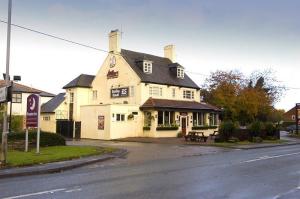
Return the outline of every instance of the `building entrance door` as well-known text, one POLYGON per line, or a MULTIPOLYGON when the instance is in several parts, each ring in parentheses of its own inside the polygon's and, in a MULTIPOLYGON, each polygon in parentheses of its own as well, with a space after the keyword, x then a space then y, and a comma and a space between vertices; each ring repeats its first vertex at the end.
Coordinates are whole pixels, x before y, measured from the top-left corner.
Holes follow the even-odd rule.
POLYGON ((187 118, 185 117, 181 117, 181 126, 182 134, 185 135, 188 133, 186 132, 187 130, 187 118))

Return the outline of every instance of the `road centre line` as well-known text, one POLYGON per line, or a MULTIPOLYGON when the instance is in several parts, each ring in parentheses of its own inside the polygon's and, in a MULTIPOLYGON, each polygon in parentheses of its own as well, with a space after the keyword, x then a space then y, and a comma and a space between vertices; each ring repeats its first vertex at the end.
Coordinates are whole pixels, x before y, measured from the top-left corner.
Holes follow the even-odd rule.
POLYGON ((242 163, 249 163, 262 160, 272 159, 282 157, 296 155, 300 154, 300 152, 296 152, 294 153, 285 154, 270 156, 263 156, 258 158, 245 161, 239 162, 242 163))
POLYGON ((14 199, 23 198, 27 197, 40 195, 47 194, 52 194, 56 192, 59 192, 67 190, 64 188, 60 188, 62 189, 56 189, 52 190, 44 191, 33 193, 21 195, 8 197, 2 198, 5 199, 14 199))

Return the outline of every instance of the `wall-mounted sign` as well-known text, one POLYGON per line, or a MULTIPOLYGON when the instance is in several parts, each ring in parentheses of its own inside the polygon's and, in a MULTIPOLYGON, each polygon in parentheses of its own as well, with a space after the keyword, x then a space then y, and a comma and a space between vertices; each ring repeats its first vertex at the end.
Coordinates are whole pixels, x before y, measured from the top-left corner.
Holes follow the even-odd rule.
POLYGON ((105 121, 104 116, 99 115, 98 118, 98 130, 104 130, 104 123, 105 121))
POLYGON ((5 102, 7 99, 7 88, 6 87, 2 87, 1 89, 0 87, 0 102, 5 102))
POLYGON ((129 93, 129 87, 125 87, 123 88, 119 88, 111 89, 111 98, 126 97, 130 96, 128 95, 129 93))
POLYGON ((118 73, 119 75, 118 71, 110 70, 109 70, 107 74, 107 79, 109 79, 118 78, 118 73))
POLYGON ((180 112, 180 115, 183 116, 187 116, 188 115, 187 112, 180 112))
POLYGON ((26 127, 38 127, 39 109, 39 96, 34 94, 32 94, 27 97, 27 104, 26 121, 26 127))
POLYGON ((116 64, 116 57, 114 56, 113 55, 110 59, 110 67, 113 68, 116 64))

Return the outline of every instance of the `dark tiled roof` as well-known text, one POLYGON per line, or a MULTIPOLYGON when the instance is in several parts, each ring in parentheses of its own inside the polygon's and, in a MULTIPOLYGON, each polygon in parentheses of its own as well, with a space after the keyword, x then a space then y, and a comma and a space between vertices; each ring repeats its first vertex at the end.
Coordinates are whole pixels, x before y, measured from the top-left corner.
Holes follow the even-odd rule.
POLYGON ((199 88, 194 81, 189 78, 185 73, 184 79, 177 78, 176 72, 174 73, 175 72, 171 69, 175 66, 175 67, 180 64, 174 63, 173 63, 167 58, 152 55, 148 54, 131 51, 123 49, 122 48, 121 53, 124 58, 131 67, 141 79, 142 82, 149 83, 161 84, 177 86, 183 87, 194 88, 199 89, 199 88), (142 67, 139 66, 138 62, 144 60, 152 61, 152 74, 145 74, 143 71, 142 67))
POLYGON ((55 110, 65 99, 65 93, 60 93, 46 103, 41 106, 41 113, 51 113, 55 112, 55 110))
POLYGON ((192 101, 173 100, 159 99, 150 98, 140 107, 142 110, 149 109, 164 109, 177 110, 181 110, 200 111, 198 110, 207 111, 214 111, 218 112, 222 111, 218 108, 209 104, 192 101))
MULTIPOLYGON (((26 86, 27 85, 23 85, 15 82, 13 84, 13 92, 24 93, 33 93, 40 94, 40 96, 45 97, 54 97, 55 95, 51 93, 46 92, 41 90, 26 86)), ((0 87, 4 87, 5 85, 5 80, 0 80, 0 87)))
POLYGON ((92 75, 82 74, 80 75, 76 78, 74 79, 62 88, 64 89, 77 87, 86 88, 91 88, 92 81, 94 80, 95 76, 92 75))

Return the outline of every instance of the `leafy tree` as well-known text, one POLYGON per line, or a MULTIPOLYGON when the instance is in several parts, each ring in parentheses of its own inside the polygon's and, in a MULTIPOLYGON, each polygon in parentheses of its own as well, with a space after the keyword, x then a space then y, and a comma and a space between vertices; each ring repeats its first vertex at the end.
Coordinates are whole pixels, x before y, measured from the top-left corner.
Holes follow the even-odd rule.
POLYGON ((204 101, 206 101, 210 103, 219 107, 222 107, 224 110, 223 116, 225 120, 230 120, 237 117, 237 113, 235 109, 235 105, 237 98, 237 96, 243 86, 243 76, 240 72, 236 71, 228 71, 230 72, 222 71, 217 71, 213 73, 212 73, 208 79, 207 77, 204 87, 205 90, 202 92, 206 95, 204 95, 204 101))
POLYGON ((217 71, 212 73, 208 79, 206 79, 202 93, 205 101, 224 109, 223 118, 225 120, 239 121, 242 126, 253 122, 257 120, 260 121, 277 120, 271 117, 273 113, 277 113, 274 107, 274 103, 278 101, 284 90, 284 87, 280 86, 271 71, 255 72, 251 74, 250 78, 245 78, 243 74, 237 71, 217 71))

